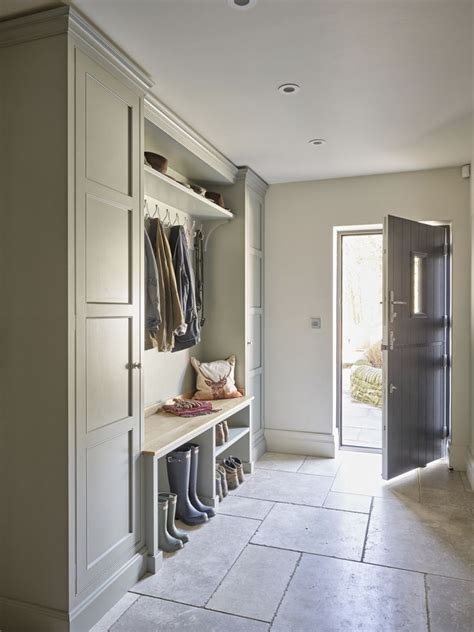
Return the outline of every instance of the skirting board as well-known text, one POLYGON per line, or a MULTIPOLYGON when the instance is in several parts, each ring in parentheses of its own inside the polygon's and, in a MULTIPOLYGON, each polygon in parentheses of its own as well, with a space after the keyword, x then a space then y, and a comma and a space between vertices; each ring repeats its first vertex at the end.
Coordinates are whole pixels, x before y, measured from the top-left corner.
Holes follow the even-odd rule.
POLYGON ((333 434, 302 432, 287 430, 280 430, 265 428, 265 435, 267 450, 271 452, 278 452, 292 454, 297 454, 311 456, 318 456, 330 458, 334 458, 337 450, 337 436, 333 434))
POLYGON ((253 458, 254 462, 259 460, 267 450, 265 436, 261 435, 253 444, 252 448, 253 450, 253 458))
POLYGON ((449 466, 453 469, 457 471, 465 471, 466 469, 468 449, 465 445, 455 445, 449 441, 447 450, 448 454, 449 466))
POLYGON ((23 632, 27 631, 42 632, 83 632, 90 629, 110 608, 116 604, 144 573, 147 568, 144 553, 138 553, 110 578, 98 588, 82 603, 70 613, 52 609, 41 606, 7 598, 0 599, 0 624, 2 632, 23 632))
POLYGON ((474 491, 474 455, 471 450, 468 450, 467 453, 466 467, 467 477, 469 481, 472 490, 474 491))

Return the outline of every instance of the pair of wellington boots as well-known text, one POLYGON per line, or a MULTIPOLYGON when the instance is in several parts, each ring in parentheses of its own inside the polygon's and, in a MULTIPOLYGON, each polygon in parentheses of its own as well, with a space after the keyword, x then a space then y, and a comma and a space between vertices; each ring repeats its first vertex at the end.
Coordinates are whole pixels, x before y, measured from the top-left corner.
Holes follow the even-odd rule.
POLYGON ((187 534, 183 531, 178 529, 175 524, 175 520, 177 500, 176 494, 168 492, 160 492, 158 496, 158 545, 161 550, 167 552, 175 551, 181 549, 189 539, 187 534))
POLYGON ((168 454, 167 459, 167 470, 170 489, 173 493, 177 495, 176 516, 180 520, 187 525, 193 526, 207 522, 209 518, 215 516, 215 511, 212 507, 204 505, 198 497, 197 492, 199 449, 199 445, 189 443, 168 454))
POLYGON ((239 484, 244 482, 244 478, 243 463, 238 457, 230 456, 225 459, 220 464, 224 469, 226 478, 227 486, 229 490, 234 490, 238 488, 239 484))

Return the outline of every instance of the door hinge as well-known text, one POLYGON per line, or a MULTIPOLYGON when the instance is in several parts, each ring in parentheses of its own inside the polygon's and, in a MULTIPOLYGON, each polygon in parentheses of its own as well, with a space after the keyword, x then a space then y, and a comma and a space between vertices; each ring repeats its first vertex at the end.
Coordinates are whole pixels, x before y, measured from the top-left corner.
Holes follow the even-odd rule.
POLYGON ((443 438, 446 439, 447 439, 449 435, 448 428, 446 425, 444 426, 443 427, 443 438))
POLYGON ((443 248, 443 253, 446 258, 449 254, 449 244, 446 242, 445 241, 443 248))
POLYGON ((443 325, 446 329, 449 325, 449 319, 448 315, 444 315, 443 318, 443 325))
POLYGON ((442 362, 443 368, 447 368, 449 363, 449 361, 448 354, 443 354, 442 362))

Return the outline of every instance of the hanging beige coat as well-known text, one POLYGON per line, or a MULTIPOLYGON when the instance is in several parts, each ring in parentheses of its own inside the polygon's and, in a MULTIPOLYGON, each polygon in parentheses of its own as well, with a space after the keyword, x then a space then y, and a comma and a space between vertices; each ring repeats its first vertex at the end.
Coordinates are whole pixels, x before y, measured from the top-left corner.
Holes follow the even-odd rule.
MULTIPOLYGON (((156 236, 154 246, 158 271, 158 279, 160 294, 160 308, 162 319, 157 332, 151 342, 160 351, 172 351, 174 344, 174 332, 181 333, 186 326, 182 309, 180 303, 172 257, 168 240, 164 232, 162 224, 158 219, 153 218, 149 221, 156 224, 156 236)), ((151 231, 153 237, 155 234, 155 225, 151 231)), ((150 348, 149 340, 145 347, 150 348)))

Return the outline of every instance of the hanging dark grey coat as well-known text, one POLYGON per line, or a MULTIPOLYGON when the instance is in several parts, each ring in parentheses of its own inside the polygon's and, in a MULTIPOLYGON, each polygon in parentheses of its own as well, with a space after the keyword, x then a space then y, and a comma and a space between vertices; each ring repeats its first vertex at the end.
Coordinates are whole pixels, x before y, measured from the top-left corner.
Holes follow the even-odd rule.
POLYGON ((200 330, 196 302, 194 271, 191 264, 188 245, 185 230, 183 226, 175 226, 171 228, 169 241, 173 258, 173 262, 180 301, 184 317, 184 321, 187 327, 185 332, 181 334, 175 334, 175 342, 173 351, 178 351, 189 348, 197 344, 200 340, 200 330))
POLYGON ((158 273, 156 261, 152 246, 146 229, 144 232, 144 249, 145 279, 145 334, 146 338, 145 342, 146 348, 152 348, 152 344, 149 337, 156 337, 159 328, 161 323, 160 300, 160 296, 158 280, 158 273))

